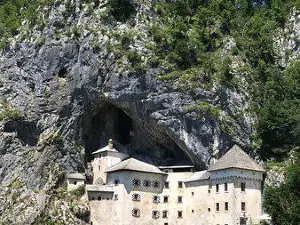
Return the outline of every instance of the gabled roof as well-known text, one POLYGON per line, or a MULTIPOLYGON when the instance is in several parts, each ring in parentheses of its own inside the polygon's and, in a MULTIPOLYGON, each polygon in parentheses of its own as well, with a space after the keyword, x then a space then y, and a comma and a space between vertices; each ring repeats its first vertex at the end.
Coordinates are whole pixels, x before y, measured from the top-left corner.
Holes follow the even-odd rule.
POLYGON ((115 152, 119 152, 114 148, 110 148, 110 145, 108 145, 104 147, 93 152, 92 154, 95 154, 107 151, 115 152))
POLYGON ((67 175, 67 178, 71 179, 75 179, 84 180, 86 179, 85 176, 79 173, 71 173, 67 175))
POLYGON ((95 154, 109 151, 110 152, 114 152, 122 154, 126 154, 124 153, 118 152, 114 147, 114 142, 111 138, 108 142, 108 145, 104 147, 93 152, 92 154, 95 154))
POLYGON ((190 177, 185 180, 185 182, 189 182, 201 180, 206 180, 210 178, 210 173, 206 170, 202 171, 200 171, 193 173, 190 177))
POLYGON ((208 169, 208 171, 213 171, 225 169, 230 168, 236 168, 248 170, 259 171, 263 172, 265 171, 262 166, 261 166, 254 160, 242 150, 239 146, 235 145, 231 148, 231 149, 224 154, 217 162, 208 169))
POLYGON ((151 173, 166 174, 157 167, 152 165, 138 160, 133 158, 129 158, 129 159, 123 161, 109 168, 106 172, 111 172, 125 170, 138 171, 151 173))

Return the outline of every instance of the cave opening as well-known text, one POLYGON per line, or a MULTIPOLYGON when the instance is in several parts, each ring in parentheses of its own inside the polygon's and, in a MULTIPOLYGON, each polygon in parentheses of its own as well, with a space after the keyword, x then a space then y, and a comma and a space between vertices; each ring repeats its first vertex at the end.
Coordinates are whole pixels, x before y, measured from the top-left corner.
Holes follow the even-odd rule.
POLYGON ((132 157, 151 163, 158 165, 185 163, 189 162, 184 153, 171 138, 154 123, 137 118, 130 113, 127 113, 120 108, 108 102, 103 102, 95 113, 87 116, 84 120, 83 131, 83 139, 85 147, 86 159, 87 163, 93 159, 92 153, 98 149, 107 145, 107 142, 111 137, 114 141, 115 148, 119 151, 128 153, 132 157))

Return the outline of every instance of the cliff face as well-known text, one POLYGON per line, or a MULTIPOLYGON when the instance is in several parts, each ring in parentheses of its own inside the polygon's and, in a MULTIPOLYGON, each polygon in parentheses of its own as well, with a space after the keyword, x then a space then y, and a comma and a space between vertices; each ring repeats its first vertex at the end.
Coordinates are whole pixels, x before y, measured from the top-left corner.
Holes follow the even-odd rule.
MULTIPOLYGON (((117 22, 111 17, 105 17, 105 5, 83 4, 74 0, 75 7, 69 12, 66 4, 60 3, 44 9, 48 16, 42 20, 48 25, 42 28, 36 27, 29 31, 25 20, 19 35, 13 39, 12 44, 4 48, 0 56, 0 89, 1 107, 4 117, 0 122, 0 182, 0 211, 2 224, 31 224, 43 210, 51 195, 50 191, 60 183, 64 173, 69 171, 85 171, 86 161, 91 160, 91 152, 104 145, 111 136, 122 145, 130 145, 128 152, 134 156, 156 164, 190 162, 203 170, 211 161, 234 143, 249 149, 255 118, 248 112, 250 99, 247 93, 249 86, 239 75, 239 71, 234 71, 240 87, 237 91, 216 83, 205 89, 200 83, 195 85, 175 78, 174 80, 162 79, 167 72, 167 68, 161 65, 151 65, 141 68, 132 67, 132 57, 122 55, 132 51, 139 52, 141 62, 149 61, 153 56, 153 52, 147 47, 147 43, 153 43, 147 33, 153 21, 158 21, 159 17, 152 12, 150 3, 136 6, 136 12, 128 22, 117 22), (132 33, 132 39, 128 41, 126 52, 116 52, 113 48, 123 41, 124 33, 132 33)), ((236 44, 230 37, 221 54, 225 54, 236 44)))

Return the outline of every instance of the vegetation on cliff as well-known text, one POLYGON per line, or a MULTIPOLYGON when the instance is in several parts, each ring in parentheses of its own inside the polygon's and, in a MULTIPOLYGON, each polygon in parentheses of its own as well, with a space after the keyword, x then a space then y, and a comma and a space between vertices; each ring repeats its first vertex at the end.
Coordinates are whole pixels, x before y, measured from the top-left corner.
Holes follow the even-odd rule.
MULTIPOLYGON (((277 64, 278 54, 274 47, 274 37, 280 29, 283 29, 292 10, 300 8, 300 2, 296 0, 203 0, 199 1, 189 0, 182 0, 170 1, 159 0, 153 1, 152 8, 154 20, 148 31, 148 36, 152 39, 144 45, 155 54, 142 68, 140 54, 133 50, 128 50, 133 34, 126 33, 120 37, 120 45, 113 46, 126 55, 131 66, 141 70, 147 66, 152 67, 163 65, 167 68, 157 79, 168 82, 180 78, 184 82, 189 80, 189 85, 185 85, 186 90, 192 92, 194 87, 198 85, 204 88, 211 88, 213 83, 238 91, 248 91, 251 97, 251 113, 257 117, 256 132, 253 136, 253 147, 264 160, 272 158, 276 161, 284 161, 289 154, 289 150, 299 147, 300 135, 300 62, 296 60, 290 61, 285 68, 277 64), (239 86, 238 77, 247 81, 248 86, 239 86), (201 78, 195 75, 201 73, 201 78)), ((47 12, 53 4, 66 3, 66 12, 75 11, 71 0, 62 1, 46 0, 1 0, 0 5, 0 48, 4 47, 9 43, 9 39, 19 33, 19 28, 25 20, 28 26, 32 28, 38 25, 41 30, 47 25, 47 20, 43 21, 36 12, 41 9, 47 12)), ((300 167, 296 163, 291 165, 287 171, 287 180, 285 184, 279 187, 267 189, 265 206, 272 215, 276 224, 296 224, 299 220, 295 213, 299 207, 299 195, 296 184, 299 188, 299 177, 295 176, 300 167), (292 209, 288 213, 287 208, 292 209)), ((136 15, 136 5, 138 1, 128 0, 109 0, 107 6, 106 17, 110 16, 121 22, 126 22, 136 15)), ((219 108, 204 103, 188 108, 195 111, 200 115, 207 113, 217 117, 221 114, 219 108)), ((12 107, 0 112, 0 120, 4 118, 18 118, 22 115, 12 107)), ((75 26, 72 30, 73 36, 80 36, 80 29, 75 26)), ((91 3, 95 6, 99 5, 99 0, 85 0, 84 3, 91 3)), ((229 128, 223 122, 225 129, 229 132, 229 128)), ((44 44, 42 39, 38 44, 44 44)))

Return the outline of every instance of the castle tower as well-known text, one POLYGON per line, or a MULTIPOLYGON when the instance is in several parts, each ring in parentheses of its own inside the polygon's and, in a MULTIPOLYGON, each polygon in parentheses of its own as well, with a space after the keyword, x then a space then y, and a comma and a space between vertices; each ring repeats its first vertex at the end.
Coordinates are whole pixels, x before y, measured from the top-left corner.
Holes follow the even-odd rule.
POLYGON ((94 156, 94 159, 91 164, 92 164, 93 173, 94 177, 93 180, 93 184, 98 184, 100 185, 108 183, 107 182, 106 176, 107 178, 106 172, 108 169, 116 164, 129 157, 129 156, 130 155, 119 152, 114 148, 112 139, 108 140, 108 145, 103 148, 99 149, 91 154, 95 155, 94 156))

